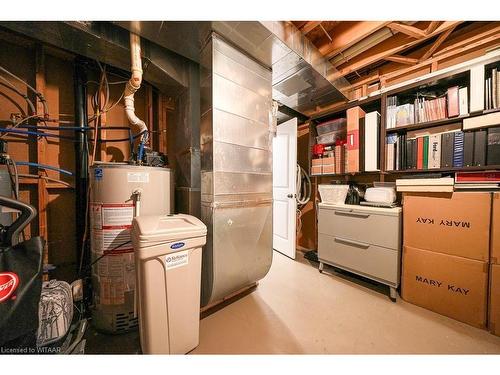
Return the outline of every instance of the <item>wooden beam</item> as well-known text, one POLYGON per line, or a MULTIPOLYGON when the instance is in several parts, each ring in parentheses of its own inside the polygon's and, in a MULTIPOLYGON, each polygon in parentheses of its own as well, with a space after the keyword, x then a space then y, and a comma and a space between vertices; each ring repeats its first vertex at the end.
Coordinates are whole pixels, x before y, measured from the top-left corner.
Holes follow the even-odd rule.
POLYGON ((308 21, 302 26, 301 27, 299 30, 305 35, 307 34, 321 24, 322 21, 308 21))
POLYGON ((346 63, 339 66, 339 70, 333 79, 344 76, 383 59, 388 56, 391 56, 420 43, 424 40, 428 39, 458 25, 461 21, 444 21, 435 31, 424 38, 417 40, 404 34, 398 34, 373 47, 346 63))
MULTIPOLYGON (((49 199, 46 180, 39 177, 38 182, 37 196, 38 194, 38 235, 42 237, 45 241, 42 259, 43 265, 47 265, 49 261, 48 244, 49 240, 48 235, 48 229, 47 206, 49 199)), ((44 95, 46 94, 45 63, 45 52, 44 47, 40 44, 35 45, 35 62, 36 66, 35 75, 35 89, 39 92, 44 95)), ((37 163, 42 164, 46 164, 46 137, 39 137, 36 142, 37 159, 37 163)), ((37 96, 36 101, 37 114, 43 113, 43 104, 37 96)), ((45 172, 39 169, 37 175, 43 175, 45 172)), ((44 280, 48 280, 48 275, 43 275, 44 280)))
POLYGON ((380 75, 378 70, 373 74, 372 74, 369 76, 358 81, 353 82, 347 91, 348 91, 363 85, 366 84, 370 84, 376 82, 380 79, 380 75))
POLYGON ((429 25, 425 31, 426 34, 429 34, 435 31, 439 25, 442 21, 431 21, 429 25))
POLYGON ((400 69, 384 74, 382 74, 380 78, 381 82, 395 78, 403 75, 408 74, 425 66, 430 65, 441 60, 465 53, 466 52, 479 47, 482 45, 490 43, 500 39, 500 25, 486 31, 471 36, 471 37, 462 40, 458 43, 454 43, 439 52, 434 54, 434 56, 411 67, 400 69))
POLYGON ((423 61, 424 61, 431 57, 434 53, 449 36, 455 29, 456 26, 454 26, 444 32, 438 37, 434 43, 424 55, 418 60, 423 61))
POLYGON ((411 65, 417 64, 419 60, 415 58, 412 58, 399 55, 392 55, 384 58, 384 60, 391 61, 404 64, 411 65))
POLYGON ((390 23, 390 21, 360 21, 358 22, 344 22, 335 27, 334 31, 335 33, 333 40, 331 42, 319 47, 319 50, 325 57, 330 58, 345 50, 366 37, 390 23))
POLYGON ((323 26, 321 23, 319 26, 322 30, 325 35, 330 41, 331 42, 333 41, 332 37, 330 35, 327 31, 323 26))
POLYGON ((400 32, 414 38, 419 39, 423 38, 427 35, 426 31, 418 28, 417 27, 404 24, 395 22, 391 22, 393 23, 388 24, 388 27, 393 30, 397 32, 400 32))

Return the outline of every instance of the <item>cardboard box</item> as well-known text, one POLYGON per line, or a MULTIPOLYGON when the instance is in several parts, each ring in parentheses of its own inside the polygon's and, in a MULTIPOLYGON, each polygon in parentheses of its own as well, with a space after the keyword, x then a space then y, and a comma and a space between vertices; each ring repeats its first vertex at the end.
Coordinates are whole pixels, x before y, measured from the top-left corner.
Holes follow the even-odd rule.
MULTIPOLYGON (((490 262, 496 264, 500 264, 500 193, 496 191, 493 195, 492 206, 492 214, 491 237, 491 247, 490 262)), ((500 276, 499 281, 500 283, 500 276)))
POLYGON ((323 165, 323 174, 335 174, 335 164, 330 164, 332 165, 323 165))
POLYGON ((488 262, 475 260, 404 246, 403 255, 402 296, 406 301, 479 328, 486 328, 488 287, 488 262))
POLYGON ((316 159, 312 159, 312 166, 320 166, 324 163, 322 163, 322 159, 320 158, 316 159))
POLYGON ((346 172, 350 173, 362 171, 364 162, 364 148, 360 146, 364 138, 364 122, 365 112, 359 107, 354 107, 346 110, 347 116, 347 165, 346 172))
POLYGON ((322 166, 320 165, 313 165, 311 168, 311 174, 314 175, 318 175, 322 174, 322 166))
POLYGON ((417 248, 484 261, 489 261, 489 251, 491 194, 486 192, 458 192, 453 193, 405 193, 403 201, 404 245, 417 248))
POLYGON ((326 157, 322 159, 322 165, 330 165, 335 164, 335 158, 333 157, 326 157))
POLYGON ((490 286, 489 309, 489 320, 488 327, 490 332, 500 337, 500 265, 495 264, 491 265, 490 274, 490 286))

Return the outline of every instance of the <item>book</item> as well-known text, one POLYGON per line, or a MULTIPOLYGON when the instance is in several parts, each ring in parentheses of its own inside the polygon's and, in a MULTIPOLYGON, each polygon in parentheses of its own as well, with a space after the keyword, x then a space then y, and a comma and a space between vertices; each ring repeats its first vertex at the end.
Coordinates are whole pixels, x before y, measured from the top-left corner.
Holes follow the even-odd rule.
POLYGON ((396 192, 453 192, 454 190, 454 186, 452 185, 450 186, 446 185, 442 186, 438 185, 439 186, 433 185, 422 185, 420 186, 397 186, 396 190, 398 191, 396 192))
POLYGON ((416 139, 411 139, 411 145, 412 143, 411 150, 412 153, 411 158, 412 164, 411 169, 417 169, 417 154, 418 150, 417 143, 417 139, 415 138, 416 139))
POLYGON ((396 116, 396 127, 399 126, 409 125, 414 123, 414 105, 412 104, 405 104, 397 107, 396 116))
POLYGON ((396 144, 398 138, 397 134, 389 134, 386 139, 386 170, 396 170, 395 160, 396 144))
POLYGON ((484 110, 485 98, 485 87, 484 83, 485 79, 485 69, 484 64, 479 64, 474 66, 470 70, 470 112, 475 112, 484 110))
POLYGON ((496 74, 496 97, 497 99, 496 108, 500 108, 500 70, 497 69, 496 74))
POLYGON ((448 132, 442 133, 441 146, 441 167, 444 168, 453 166, 453 161, 454 139, 454 132, 448 132))
POLYGON ((455 181, 453 177, 440 177, 438 178, 414 178, 396 179, 396 186, 419 186, 421 185, 426 186, 430 186, 432 185, 437 186, 454 185, 455 181))
POLYGON ((363 170, 362 165, 364 163, 364 159, 361 154, 363 149, 360 145, 364 134, 364 121, 365 113, 359 106, 347 109, 347 167, 346 172, 351 173, 359 172, 363 170))
POLYGON ((423 169, 423 158, 424 150, 423 141, 423 137, 418 137, 417 140, 417 169, 423 169))
POLYGON ((487 110, 491 109, 490 102, 490 78, 486 79, 484 84, 485 86, 485 106, 486 110, 487 110))
POLYGON ((468 109, 468 87, 464 87, 459 89, 459 94, 458 92, 459 98, 459 114, 460 116, 464 116, 468 114, 469 110, 468 109))
POLYGON ((500 171, 478 171, 476 172, 457 172, 455 175, 455 183, 461 183, 463 184, 472 183, 476 184, 481 183, 500 183, 500 171))
POLYGON ((375 111, 366 114, 365 119, 365 128, 364 151, 364 171, 379 171, 379 134, 380 114, 375 111))
POLYGON ((479 129, 474 132, 474 151, 473 166, 482 166, 486 165, 486 153, 487 137, 487 133, 486 129, 479 129))
POLYGON ((492 93, 492 108, 496 108, 500 105, 498 105, 497 90, 497 68, 494 68, 492 71, 491 83, 492 93))
POLYGON ((459 90, 458 86, 454 86, 447 89, 447 101, 448 117, 455 117, 459 115, 459 90))
POLYGON ((464 133, 461 131, 456 131, 454 137, 454 141, 453 162, 453 167, 463 167, 464 151, 464 133))
POLYGON ((428 169, 428 163, 429 145, 429 136, 424 136, 423 139, 423 169, 428 169))
POLYGON ((469 118, 463 119, 463 130, 467 130, 490 126, 500 124, 500 112, 491 113, 469 118))
POLYGON ((435 134, 429 136, 429 149, 428 164, 428 168, 431 169, 440 168, 441 166, 441 134, 435 134))
POLYGON ((492 128, 488 128, 487 133, 487 165, 500 165, 500 127, 496 127, 492 128))
POLYGON ((500 189, 500 184, 490 183, 492 184, 483 183, 481 184, 455 184, 455 187, 454 185, 455 190, 489 190, 500 189))
POLYGON ((469 167, 474 165, 474 132, 470 131, 471 132, 466 132, 464 133, 463 162, 463 166, 465 167, 469 167))

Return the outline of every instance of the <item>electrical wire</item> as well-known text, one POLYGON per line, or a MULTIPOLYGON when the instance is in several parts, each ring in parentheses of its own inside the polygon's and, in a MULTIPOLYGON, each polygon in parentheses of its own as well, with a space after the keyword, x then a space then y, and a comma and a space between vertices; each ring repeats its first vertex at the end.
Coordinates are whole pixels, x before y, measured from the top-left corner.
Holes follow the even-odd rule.
POLYGON ((17 166, 14 160, 10 159, 10 156, 6 161, 7 170, 9 174, 11 180, 12 188, 14 195, 15 199, 18 200, 19 198, 19 176, 17 166), (13 175, 10 169, 11 165, 14 171, 13 175))
POLYGON ((90 270, 91 268, 91 267, 103 258, 108 255, 112 254, 113 251, 119 249, 119 248, 132 242, 131 240, 125 242, 120 244, 109 250, 105 250, 102 255, 95 259, 88 267, 90 270))
POLYGON ((24 98, 28 105, 31 110, 32 114, 36 114, 36 110, 34 105, 27 95, 18 90, 11 82, 4 77, 0 75, 0 79, 4 81, 5 83, 1 85, 10 89, 19 95, 24 98))
POLYGON ((44 179, 48 181, 59 183, 68 187, 73 188, 74 188, 74 186, 64 181, 46 176, 40 175, 28 174, 24 174, 20 173, 19 175, 18 173, 19 178, 39 178, 44 179))
POLYGON ((18 160, 17 165, 23 165, 35 167, 41 169, 51 170, 59 172, 68 175, 73 176, 73 173, 69 171, 59 168, 48 165, 33 162, 19 161, 18 160))
MULTIPOLYGON (((16 163, 14 160, 9 157, 8 157, 6 161, 7 168, 11 182, 12 186, 13 193, 16 200, 19 200, 19 175, 16 163), (10 169, 10 165, 11 165, 14 171, 14 177, 13 179, 12 173, 10 169)), ((24 242, 26 239, 25 232, 25 228, 22 228, 24 229, 20 233, 24 242)), ((19 216, 19 214, 16 215, 19 216)))
POLYGON ((6 69, 4 67, 0 66, 0 70, 22 83, 29 89, 38 97, 44 108, 44 117, 48 117, 49 113, 48 106, 46 100, 43 95, 43 94, 38 91, 26 82, 6 69))

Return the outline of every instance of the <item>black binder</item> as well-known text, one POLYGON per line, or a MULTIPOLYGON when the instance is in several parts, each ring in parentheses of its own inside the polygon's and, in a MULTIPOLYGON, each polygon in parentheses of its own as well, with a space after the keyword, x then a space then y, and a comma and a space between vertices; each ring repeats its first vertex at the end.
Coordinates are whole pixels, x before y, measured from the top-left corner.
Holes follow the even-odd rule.
POLYGON ((474 132, 470 131, 472 132, 465 132, 464 135, 464 150, 463 165, 464 167, 468 167, 473 166, 474 160, 474 132))
POLYGON ((480 129, 474 132, 474 161, 473 166, 482 166, 486 165, 486 152, 487 132, 485 129, 480 129))
POLYGON ((454 140, 454 132, 442 133, 442 137, 441 148, 442 146, 441 155, 441 167, 444 168, 453 166, 453 162, 454 140))

